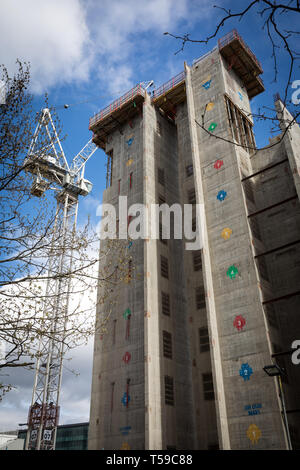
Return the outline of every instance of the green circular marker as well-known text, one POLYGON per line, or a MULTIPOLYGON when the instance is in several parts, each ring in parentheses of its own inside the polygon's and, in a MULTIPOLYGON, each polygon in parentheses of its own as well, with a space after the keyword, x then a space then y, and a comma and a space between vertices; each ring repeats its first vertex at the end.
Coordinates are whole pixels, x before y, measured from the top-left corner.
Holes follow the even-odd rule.
POLYGON ((131 314, 131 311, 128 307, 123 314, 123 316, 126 320, 131 314))
POLYGON ((217 125, 217 123, 212 122, 209 127, 208 130, 212 132, 213 131, 216 129, 217 125))
POLYGON ((237 276, 238 272, 238 269, 233 265, 229 267, 226 274, 227 274, 227 276, 231 278, 232 279, 233 279, 237 276))

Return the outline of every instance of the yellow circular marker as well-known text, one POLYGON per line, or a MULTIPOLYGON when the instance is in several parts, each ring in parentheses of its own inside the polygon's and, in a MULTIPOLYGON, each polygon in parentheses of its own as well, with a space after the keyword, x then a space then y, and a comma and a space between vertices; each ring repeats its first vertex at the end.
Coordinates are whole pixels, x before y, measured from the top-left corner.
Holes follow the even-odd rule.
POLYGON ((221 236, 222 236, 224 240, 228 240, 232 234, 232 230, 229 228, 224 228, 221 234, 221 236))
POLYGON ((133 159, 129 159, 126 163, 126 166, 130 166, 133 162, 133 159))
POLYGON ((209 111, 213 109, 214 105, 214 103, 213 102, 209 102, 206 106, 206 110, 209 111))
POLYGON ((253 424, 250 424, 247 431, 247 437, 251 440, 252 444, 256 444, 260 438, 262 433, 261 432, 257 425, 253 424))
POLYGON ((128 443, 127 442, 123 442, 121 447, 120 450, 130 450, 130 447, 128 443))

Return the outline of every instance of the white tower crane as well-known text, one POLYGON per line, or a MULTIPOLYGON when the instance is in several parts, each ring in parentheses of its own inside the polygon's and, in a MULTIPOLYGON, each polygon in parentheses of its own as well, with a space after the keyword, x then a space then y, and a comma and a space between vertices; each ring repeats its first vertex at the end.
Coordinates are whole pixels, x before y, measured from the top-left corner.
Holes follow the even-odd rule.
POLYGON ((41 110, 38 123, 26 158, 24 162, 25 169, 34 175, 34 182, 31 189, 32 194, 39 197, 49 188, 56 191, 57 208, 54 224, 51 251, 48 264, 48 272, 43 311, 43 315, 51 332, 48 337, 44 336, 40 338, 39 351, 37 357, 32 399, 28 417, 28 428, 25 449, 48 450, 55 450, 56 436, 59 414, 59 401, 64 351, 64 336, 66 328, 69 296, 71 286, 72 254, 65 246, 70 246, 70 239, 76 228, 79 195, 87 196, 92 188, 92 184, 84 178, 85 165, 98 147, 90 140, 74 158, 70 166, 67 161, 54 125, 49 108, 41 110), (38 137, 43 130, 50 141, 40 149, 38 145, 38 137))

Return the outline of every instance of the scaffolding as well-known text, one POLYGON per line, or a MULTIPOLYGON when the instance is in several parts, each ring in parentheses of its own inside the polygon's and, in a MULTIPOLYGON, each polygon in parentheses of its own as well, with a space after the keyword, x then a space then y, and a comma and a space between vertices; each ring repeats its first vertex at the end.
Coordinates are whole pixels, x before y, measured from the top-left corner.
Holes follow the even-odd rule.
POLYGON ((93 133, 93 137, 92 139, 95 144, 104 150, 106 146, 106 137, 116 129, 121 127, 126 122, 130 121, 137 113, 141 112, 141 106, 144 101, 146 91, 142 83, 140 83, 119 98, 114 101, 94 116, 90 118, 89 124, 89 128, 93 133))
POLYGON ((229 64, 229 69, 233 69, 237 75, 241 78, 244 83, 250 99, 256 96, 265 90, 263 82, 259 76, 263 71, 261 64, 254 54, 235 29, 218 40, 219 51, 229 64))

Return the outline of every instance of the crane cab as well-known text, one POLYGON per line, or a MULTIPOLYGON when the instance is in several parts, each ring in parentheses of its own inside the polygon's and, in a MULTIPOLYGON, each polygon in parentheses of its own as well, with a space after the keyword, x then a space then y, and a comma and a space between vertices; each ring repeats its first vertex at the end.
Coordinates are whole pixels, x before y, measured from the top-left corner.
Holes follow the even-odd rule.
POLYGON ((30 191, 32 195, 37 197, 41 197, 48 188, 49 187, 49 183, 37 176, 34 182, 33 183, 30 191))

